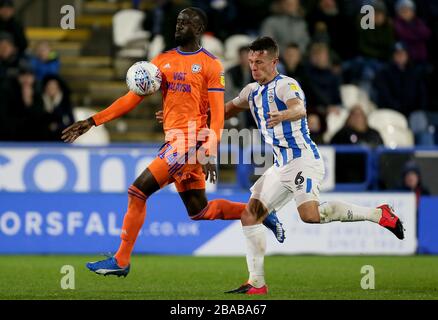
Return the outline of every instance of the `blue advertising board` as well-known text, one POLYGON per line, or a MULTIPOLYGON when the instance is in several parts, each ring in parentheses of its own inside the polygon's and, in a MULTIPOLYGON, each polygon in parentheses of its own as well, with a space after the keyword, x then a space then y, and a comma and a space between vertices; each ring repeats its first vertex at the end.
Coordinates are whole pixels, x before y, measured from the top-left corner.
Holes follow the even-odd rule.
POLYGON ((422 197, 420 203, 419 207, 418 226, 418 252, 426 254, 438 254, 438 210, 437 212, 438 204, 438 197, 422 197))
MULTIPOLYGON (((58 193, 0 193, 0 254, 13 254, 30 253, 34 254, 55 253, 102 253, 115 252, 120 242, 119 236, 127 203, 127 195, 118 193, 109 194, 105 193, 70 193, 66 194, 58 193)), ((136 243, 135 252, 140 253, 173 254, 191 254, 200 246, 229 225, 231 221, 194 221, 189 218, 178 194, 160 192, 148 199, 146 221, 136 243)), ((246 202, 249 197, 248 193, 239 193, 231 195, 226 195, 227 199, 246 202)), ((217 194, 209 198, 221 197, 217 194)))

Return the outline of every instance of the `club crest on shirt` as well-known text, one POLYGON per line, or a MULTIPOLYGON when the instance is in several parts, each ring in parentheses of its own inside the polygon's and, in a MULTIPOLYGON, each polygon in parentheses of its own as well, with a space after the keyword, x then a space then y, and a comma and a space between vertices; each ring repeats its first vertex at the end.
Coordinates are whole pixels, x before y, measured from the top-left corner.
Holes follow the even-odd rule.
POLYGON ((275 98, 274 97, 274 89, 269 89, 267 93, 268 95, 268 101, 269 103, 273 103, 275 98))
POLYGON ((191 68, 193 74, 194 73, 198 73, 200 72, 202 68, 201 65, 197 64, 193 64, 191 68))

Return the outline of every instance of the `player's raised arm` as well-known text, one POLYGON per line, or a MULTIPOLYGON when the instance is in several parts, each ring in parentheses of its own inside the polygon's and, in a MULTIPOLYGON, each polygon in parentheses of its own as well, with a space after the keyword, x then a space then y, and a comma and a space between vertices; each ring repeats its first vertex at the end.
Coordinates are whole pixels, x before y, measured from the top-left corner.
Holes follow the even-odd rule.
POLYGON ((248 84, 247 86, 243 88, 237 97, 232 100, 227 102, 225 106, 225 118, 226 120, 233 117, 239 113, 249 108, 248 99, 248 97, 250 93, 250 87, 248 84))
POLYGON ((304 101, 304 94, 298 84, 289 80, 281 80, 276 91, 278 98, 287 106, 287 110, 278 111, 274 111, 268 112, 269 118, 267 122, 267 127, 272 128, 284 121, 295 121, 300 119, 306 116, 306 109, 304 101))
POLYGON ((303 101, 297 98, 293 98, 295 99, 290 99, 286 102, 287 110, 280 111, 276 111, 268 112, 269 118, 267 122, 267 128, 273 128, 278 124, 283 121, 295 121, 300 119, 306 116, 306 110, 303 101))
POLYGON ((86 120, 78 121, 73 124, 64 130, 63 130, 61 139, 65 142, 70 143, 74 142, 78 137, 82 135, 88 131, 94 126, 98 126, 105 123, 117 118, 127 113, 133 109, 142 101, 144 97, 138 95, 131 91, 130 90, 127 94, 114 101, 110 106, 94 115, 86 120))
POLYGON ((216 156, 217 152, 217 145, 220 141, 224 123, 224 111, 225 113, 224 97, 225 83, 222 65, 218 60, 215 60, 211 66, 207 81, 208 81, 208 100, 210 108, 210 132, 207 143, 204 143, 203 147, 207 149, 207 154, 211 156, 216 156))

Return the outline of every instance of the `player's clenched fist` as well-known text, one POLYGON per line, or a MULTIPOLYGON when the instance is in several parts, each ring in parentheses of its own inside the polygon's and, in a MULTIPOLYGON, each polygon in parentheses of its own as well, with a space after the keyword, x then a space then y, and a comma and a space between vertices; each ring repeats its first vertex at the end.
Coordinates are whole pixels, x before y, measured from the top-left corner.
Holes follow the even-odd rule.
POLYGON ((272 128, 274 127, 281 122, 285 120, 283 112, 279 111, 270 111, 272 112, 268 112, 269 118, 267 122, 267 126, 268 128, 272 128))

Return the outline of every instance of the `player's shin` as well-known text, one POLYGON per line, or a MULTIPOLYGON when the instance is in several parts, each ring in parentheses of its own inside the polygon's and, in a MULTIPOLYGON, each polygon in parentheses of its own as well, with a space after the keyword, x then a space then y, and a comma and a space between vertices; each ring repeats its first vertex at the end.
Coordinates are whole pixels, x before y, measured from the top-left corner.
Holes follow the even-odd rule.
POLYGON ((334 221, 348 222, 357 221, 370 221, 378 223, 382 215, 382 210, 378 208, 364 207, 339 201, 328 201, 320 204, 319 209, 320 219, 320 223, 328 223, 334 221))
POLYGON ((218 220, 216 219, 225 220, 237 220, 241 218, 241 215, 246 205, 245 203, 233 202, 228 200, 222 199, 214 199, 216 200, 209 201, 207 205, 200 213, 196 215, 191 217, 191 219, 196 220, 218 220))
POLYGON ((263 287, 265 285, 264 272, 264 257, 266 249, 266 238, 265 229, 262 224, 258 224, 254 225, 248 226, 243 226, 243 232, 246 239, 247 249, 246 259, 249 273, 249 284, 257 288, 263 287))
POLYGON ((124 267, 129 264, 132 251, 136 240, 140 230, 143 225, 146 215, 146 201, 147 197, 140 190, 134 186, 131 186, 128 190, 128 208, 124 218, 121 234, 121 243, 115 257, 119 266, 124 267))

